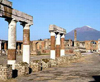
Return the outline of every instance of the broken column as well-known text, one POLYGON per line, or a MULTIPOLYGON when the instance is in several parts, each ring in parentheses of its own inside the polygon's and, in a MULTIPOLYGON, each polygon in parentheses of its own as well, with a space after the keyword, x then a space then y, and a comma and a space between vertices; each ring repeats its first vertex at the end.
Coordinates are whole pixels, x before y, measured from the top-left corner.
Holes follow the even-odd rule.
POLYGON ((77 32, 78 31, 74 30, 74 47, 77 47, 77 32))
POLYGON ((16 57, 16 25, 17 21, 13 19, 7 19, 7 20, 9 24, 8 31, 8 64, 12 65, 12 69, 15 69, 16 57))
POLYGON ((64 43, 65 39, 65 35, 63 33, 61 36, 61 48, 60 52, 61 56, 65 56, 65 47, 64 43))
POLYGON ((56 33, 57 37, 56 38, 56 57, 60 57, 60 33, 56 33))
POLYGON ((24 24, 23 22, 22 26, 23 24, 23 62, 25 62, 29 64, 30 62, 30 25, 28 24, 24 24))

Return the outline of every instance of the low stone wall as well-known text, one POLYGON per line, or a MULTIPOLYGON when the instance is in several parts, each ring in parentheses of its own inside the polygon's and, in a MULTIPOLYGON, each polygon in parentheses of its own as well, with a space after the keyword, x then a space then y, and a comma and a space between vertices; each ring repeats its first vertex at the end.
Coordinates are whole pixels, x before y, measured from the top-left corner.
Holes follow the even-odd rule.
POLYGON ((67 54, 75 52, 72 50, 74 49, 66 49, 65 52, 67 54))
POLYGON ((12 66, 10 65, 5 65, 7 66, 0 65, 0 80, 4 80, 4 81, 8 79, 12 78, 12 66))
POLYGON ((64 64, 68 64, 72 62, 76 62, 77 60, 77 59, 81 58, 81 52, 79 51, 74 51, 74 54, 64 56, 60 57, 58 57, 54 60, 52 59, 48 59, 36 60, 32 62, 31 61, 30 68, 32 68, 32 70, 36 72, 36 71, 40 71, 44 69, 51 68, 49 67, 54 67, 64 64))
POLYGON ((29 73, 29 65, 25 62, 21 62, 15 65, 15 69, 18 70, 18 76, 28 75, 29 73))
POLYGON ((42 69, 46 69, 51 67, 49 60, 50 59, 42 59, 41 61, 42 69))
MULTIPOLYGON (((82 56, 80 51, 74 51, 74 52, 73 56, 72 54, 70 55, 66 55, 61 57, 57 57, 55 60, 51 59, 45 59, 39 60, 35 60, 30 63, 30 65, 26 64, 28 63, 22 62, 15 64, 15 68, 17 71, 17 75, 19 76, 28 75, 30 72, 30 68, 32 72, 42 71, 42 70, 52 67, 59 67, 61 65, 68 64, 72 62, 76 62, 78 58, 79 60, 82 56)), ((5 80, 9 79, 13 77, 14 72, 13 71, 15 70, 12 70, 12 66, 7 66, 9 65, 5 66, 0 65, 0 79, 5 80)))
POLYGON ((30 63, 30 68, 31 68, 33 72, 41 71, 41 61, 39 60, 35 60, 30 63))
POLYGON ((50 64, 51 67, 56 67, 57 65, 57 64, 56 60, 51 59, 49 60, 50 64))

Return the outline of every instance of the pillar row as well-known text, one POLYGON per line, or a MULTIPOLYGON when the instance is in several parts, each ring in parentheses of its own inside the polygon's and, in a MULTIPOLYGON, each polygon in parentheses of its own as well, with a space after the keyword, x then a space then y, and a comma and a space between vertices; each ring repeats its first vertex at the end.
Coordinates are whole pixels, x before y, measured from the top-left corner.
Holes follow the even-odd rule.
POLYGON ((30 61, 30 25, 28 24, 24 24, 23 27, 23 62, 27 62, 29 65, 30 61))
POLYGON ((60 33, 55 34, 57 35, 56 38, 56 57, 60 57, 60 33))
POLYGON ((16 57, 16 23, 18 22, 12 19, 7 19, 8 23, 9 23, 8 32, 8 64, 12 65, 12 69, 15 69, 16 57))
POLYGON ((65 35, 63 35, 65 34, 61 35, 61 45, 60 56, 65 56, 65 48, 64 43, 65 39, 65 35))
POLYGON ((55 33, 53 32, 51 32, 51 44, 50 57, 51 59, 55 59, 55 33))

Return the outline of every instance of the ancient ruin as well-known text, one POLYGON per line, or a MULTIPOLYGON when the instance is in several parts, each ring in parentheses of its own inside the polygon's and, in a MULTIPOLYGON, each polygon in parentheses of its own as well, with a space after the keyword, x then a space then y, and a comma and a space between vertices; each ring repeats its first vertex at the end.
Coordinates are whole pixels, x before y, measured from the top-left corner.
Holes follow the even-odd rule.
POLYGON ((65 54, 64 42, 65 38, 66 30, 62 28, 55 25, 50 25, 49 27, 49 31, 51 34, 51 44, 50 57, 51 59, 55 59, 57 57, 64 56, 65 54), (60 38, 61 36, 61 40, 60 38), (56 44, 56 46, 54 45, 56 44), (55 38, 56 36, 56 39, 55 38), (56 40, 56 43, 55 42, 56 40), (60 47, 60 45, 61 45, 61 46, 60 47))
POLYGON ((33 17, 17 10, 12 8, 12 2, 11 2, 7 0, 0 0, 0 17, 5 18, 5 19, 8 23, 8 64, 12 65, 12 68, 15 69, 15 66, 14 66, 16 62, 16 23, 19 22, 20 22, 23 27, 23 62, 25 62, 29 63, 30 61, 30 44, 29 46, 30 42, 30 27, 33 23, 33 17))
MULTIPOLYGON (((58 69, 57 71, 57 67, 66 66, 70 64, 70 63, 74 63, 74 64, 78 61, 79 62, 81 59, 81 63, 77 63, 79 64, 76 66, 80 67, 79 66, 82 62, 87 54, 87 53, 92 54, 96 52, 96 53, 100 53, 100 38, 98 41, 94 40, 78 41, 77 34, 78 36, 77 30, 74 30, 74 40, 70 39, 66 40, 65 41, 66 29, 59 27, 55 25, 49 25, 50 38, 42 40, 42 39, 37 40, 33 41, 30 41, 30 26, 33 25, 33 17, 17 10, 12 8, 12 2, 11 2, 8 0, 0 0, 0 17, 4 18, 8 23, 8 41, 6 40, 0 40, 0 52, 1 60, 2 66, 0 63, 0 81, 3 80, 5 81, 9 79, 14 78, 18 76, 25 76, 25 78, 29 78, 26 76, 32 72, 36 72, 48 69, 49 68, 51 68, 55 69, 53 70, 50 69, 50 71, 47 70, 47 72, 43 71, 44 73, 51 73, 51 75, 49 76, 49 74, 45 75, 46 79, 45 80, 55 79, 58 80, 63 78, 63 79, 68 77, 68 74, 63 73, 66 72, 67 73, 73 72, 71 70, 70 67, 68 68, 67 69, 70 69, 70 71, 68 72, 69 71, 67 70, 67 72, 65 67, 63 72, 61 70, 62 69, 61 67, 59 71, 58 69), (20 23, 23 27, 23 41, 16 41, 16 27, 17 22, 21 22, 20 23), (20 59, 18 60, 17 61, 17 56, 20 59), (57 76, 60 78, 55 78, 56 75, 57 76), (1 58, 4 56, 4 59, 1 58), (22 62, 21 59, 21 55, 22 57, 22 62), (7 61, 7 62, 5 61, 6 59, 7 61), (52 78, 53 76, 54 76, 54 78, 52 78), (5 58, 7 57, 8 59, 5 58), (3 64, 6 63, 8 64, 3 64), (52 75, 53 74, 54 72, 54 75, 52 75), (52 67, 56 67, 54 68, 52 67), (48 77, 46 77, 47 75, 48 77), (60 75, 61 77, 59 77, 60 75), (50 72, 51 71, 53 72, 50 72), (50 79, 47 79, 48 78, 50 79)), ((82 69, 77 69, 76 71, 75 69, 75 74, 72 73, 73 76, 70 76, 70 79, 74 77, 75 78, 79 77, 79 78, 81 77, 76 75, 78 75, 78 73, 76 73, 82 69)), ((42 75, 34 77, 35 78, 39 79, 41 82, 41 78, 43 75, 41 71, 40 73, 38 73, 42 75)), ((87 77, 87 73, 83 73, 81 76, 86 77, 87 77)), ((74 66, 76 65, 71 65, 74 67, 72 68, 78 68, 74 66)), ((29 80, 32 80, 33 82, 33 77, 29 80)), ((34 76, 37 74, 31 74, 34 76)), ((95 58, 99 56, 96 55, 95 58)), ((86 61, 84 64, 84 66, 86 62, 87 63, 86 61)), ((87 64, 86 67, 88 67, 87 64)), ((97 69, 96 66, 95 68, 97 69)), ((93 68, 89 69, 90 70, 93 68)), ((91 57, 90 55, 89 57, 91 57)), ((71 75, 70 73, 69 75, 71 75)), ((27 79, 23 79, 25 80, 27 79)), ((53 82, 55 82, 54 80, 53 82)), ((87 72, 87 69, 86 70, 87 72)))

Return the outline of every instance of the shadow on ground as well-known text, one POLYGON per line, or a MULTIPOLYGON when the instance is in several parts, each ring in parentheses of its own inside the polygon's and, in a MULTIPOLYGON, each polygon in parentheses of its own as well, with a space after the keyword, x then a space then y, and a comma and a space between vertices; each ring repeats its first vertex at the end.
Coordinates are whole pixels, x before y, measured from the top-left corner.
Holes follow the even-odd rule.
POLYGON ((96 76, 92 76, 94 79, 94 81, 89 81, 92 82, 100 82, 100 75, 96 76))
POLYGON ((12 78, 16 78, 18 75, 18 70, 12 70, 12 78))

